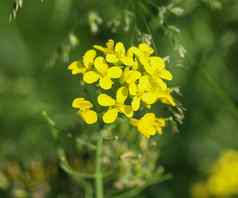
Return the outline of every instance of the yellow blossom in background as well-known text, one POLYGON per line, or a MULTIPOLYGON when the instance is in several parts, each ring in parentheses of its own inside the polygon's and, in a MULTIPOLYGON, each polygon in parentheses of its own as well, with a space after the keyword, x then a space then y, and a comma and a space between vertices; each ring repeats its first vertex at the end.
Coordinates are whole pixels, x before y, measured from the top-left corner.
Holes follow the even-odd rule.
POLYGON ((209 192, 207 188, 207 185, 205 183, 199 182, 194 184, 193 183, 191 190, 191 192, 192 198, 209 198, 209 192))
POLYGON ((221 157, 213 166, 211 170, 211 174, 208 180, 207 185, 210 193, 214 195, 224 196, 237 195, 238 195, 238 151, 230 150, 231 151, 226 151, 221 157))
MULTIPOLYGON (((139 112, 149 108, 151 112, 151 106, 158 103, 166 105, 176 106, 176 103, 172 95, 172 89, 169 88, 166 81, 172 80, 173 76, 166 67, 165 60, 161 57, 154 55, 154 49, 149 45, 145 43, 140 43, 137 47, 133 46, 127 49, 122 42, 115 42, 111 39, 106 42, 106 46, 95 45, 84 54, 81 61, 75 61, 68 66, 73 75, 82 74, 81 78, 85 83, 95 87, 97 91, 98 95, 97 99, 98 103, 102 108, 100 108, 100 116, 102 110, 102 119, 104 123, 108 124, 116 121, 119 113, 130 119, 132 124, 146 137, 149 137, 156 134, 161 134, 162 130, 165 126, 165 118, 158 118, 154 112, 148 113, 144 112, 142 117, 138 119, 139 112)), ((97 113, 91 110, 92 104, 88 101, 82 98, 76 98, 73 103, 73 107, 79 109, 79 114, 86 123, 91 124, 97 122, 97 113)))
POLYGON ((79 109, 79 114, 82 118, 87 124, 92 124, 97 122, 97 115, 95 111, 91 110, 91 109, 93 106, 91 102, 87 100, 86 100, 83 98, 77 98, 73 100, 72 107, 78 109, 79 109))
POLYGON ((233 150, 229 150, 224 152, 218 160, 211 166, 210 173, 207 179, 203 181, 199 182, 196 183, 192 186, 191 191, 192 198, 224 198, 233 197, 238 195, 238 151, 233 150))

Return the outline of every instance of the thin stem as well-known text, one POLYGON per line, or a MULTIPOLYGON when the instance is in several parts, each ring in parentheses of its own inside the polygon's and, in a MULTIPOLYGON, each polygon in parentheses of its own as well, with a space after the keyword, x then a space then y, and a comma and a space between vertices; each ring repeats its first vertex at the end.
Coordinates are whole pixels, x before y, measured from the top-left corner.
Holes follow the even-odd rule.
POLYGON ((103 177, 101 163, 102 148, 103 140, 103 139, 101 132, 98 138, 97 146, 96 151, 96 169, 95 182, 96 194, 96 198, 101 198, 105 197, 103 195, 103 177))

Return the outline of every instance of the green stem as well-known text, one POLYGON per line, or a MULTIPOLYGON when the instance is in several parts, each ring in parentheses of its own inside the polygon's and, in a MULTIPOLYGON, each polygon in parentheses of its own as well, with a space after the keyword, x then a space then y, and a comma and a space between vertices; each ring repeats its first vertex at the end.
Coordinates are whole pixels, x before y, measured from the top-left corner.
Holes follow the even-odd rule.
POLYGON ((103 198, 103 177, 101 163, 102 148, 103 140, 102 134, 100 134, 98 138, 97 146, 96 151, 96 169, 95 182, 96 194, 96 198, 103 198))

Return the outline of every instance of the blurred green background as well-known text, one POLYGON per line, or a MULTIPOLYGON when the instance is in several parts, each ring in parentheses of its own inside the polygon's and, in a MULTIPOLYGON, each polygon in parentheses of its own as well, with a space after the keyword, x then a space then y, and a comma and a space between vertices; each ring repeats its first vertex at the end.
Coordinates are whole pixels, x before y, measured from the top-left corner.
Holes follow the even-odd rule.
MULTIPOLYGON (((71 106, 71 100, 79 95, 77 81, 67 70, 67 65, 74 60, 82 56, 83 52, 96 43, 103 43, 108 39, 120 40, 125 42, 128 46, 135 41, 140 34, 133 29, 133 23, 136 23, 141 33, 151 34, 160 55, 170 57, 169 67, 173 72, 175 78, 172 84, 180 87, 182 94, 180 100, 186 109, 184 122, 179 127, 179 133, 175 134, 168 131, 160 139, 160 163, 173 177, 169 180, 146 188, 138 197, 155 198, 182 198, 191 197, 190 191, 193 183, 206 177, 212 164, 224 149, 238 149, 238 90, 237 81, 238 71, 237 67, 238 45, 238 0, 179 0, 175 1, 157 0, 126 1, 120 0, 66 0, 24 1, 22 8, 18 10, 16 19, 9 23, 9 16, 13 9, 13 1, 2 1, 0 3, 0 168, 4 169, 7 161, 15 161, 25 165, 33 160, 54 161, 56 147, 47 124, 42 115, 42 111, 47 111, 54 119, 60 128, 67 131, 73 129, 78 118, 71 106), (163 19, 163 9, 172 3, 176 9, 165 11, 165 19, 163 19), (131 21, 131 12, 136 14, 135 21, 131 21), (129 30, 126 29, 129 22, 129 30), (183 58, 185 48, 186 52, 183 58)), ((52 177, 53 187, 58 194, 50 197, 64 197, 59 195, 66 193, 65 197, 77 197, 77 188, 62 180, 68 176, 61 172, 52 177), (72 186, 65 189, 60 186, 72 186)), ((6 190, 1 190, 0 197, 12 197, 6 190)))

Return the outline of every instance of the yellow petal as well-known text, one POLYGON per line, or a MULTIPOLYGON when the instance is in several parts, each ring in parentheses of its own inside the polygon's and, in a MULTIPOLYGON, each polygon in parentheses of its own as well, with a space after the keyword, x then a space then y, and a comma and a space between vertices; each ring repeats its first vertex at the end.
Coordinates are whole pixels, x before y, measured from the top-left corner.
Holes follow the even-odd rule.
POLYGON ((72 107, 75 108, 82 109, 80 110, 92 108, 93 106, 91 102, 87 100, 86 100, 83 98, 75 98, 72 103, 72 107))
POLYGON ((121 104, 125 104, 124 103, 128 96, 128 89, 125 87, 120 87, 117 91, 116 95, 116 99, 117 103, 121 104))
POLYGON ((142 101, 146 104, 148 105, 153 104, 157 101, 157 96, 156 92, 151 92, 153 91, 145 93, 144 93, 142 97, 142 101))
POLYGON ((145 55, 150 56, 152 54, 153 54, 154 51, 152 47, 149 47, 151 46, 145 43, 141 43, 141 45, 140 43, 138 47, 139 49, 139 50, 143 52, 145 55))
POLYGON ((145 69, 150 66, 149 60, 150 59, 142 54, 139 54, 139 58, 138 56, 140 62, 145 68, 145 69))
POLYGON ((126 82, 129 84, 133 83, 140 78, 141 74, 139 71, 131 70, 132 71, 128 71, 127 74, 126 78, 126 82))
POLYGON ((167 80, 172 80, 173 76, 172 75, 168 70, 164 69, 160 71, 159 76, 164 79, 167 80))
POLYGON ((94 45, 93 47, 98 50, 106 54, 111 53, 115 52, 114 51, 114 41, 110 39, 110 41, 109 39, 106 43, 106 47, 105 47, 98 45, 94 45))
POLYGON ((122 56, 120 59, 123 64, 129 66, 133 66, 134 65, 134 61, 132 57, 126 56, 122 56))
POLYGON ((88 67, 92 65, 94 61, 94 59, 96 56, 96 51, 92 49, 90 50, 89 50, 84 54, 83 59, 83 64, 86 66, 84 67, 88 67))
POLYGON ((107 72, 108 66, 105 61, 103 57, 101 56, 99 56, 95 59, 94 64, 95 67, 99 73, 103 74, 107 72))
POLYGON ((166 90, 167 88, 167 86, 165 82, 161 79, 157 77, 158 78, 154 78, 155 82, 156 82, 157 86, 163 90, 166 90))
POLYGON ((132 57, 136 54, 138 54, 138 48, 137 48, 133 46, 134 47, 130 47, 127 52, 127 55, 130 57, 132 57))
POLYGON ((112 67, 110 67, 107 71, 108 76, 111 78, 120 78, 121 74, 122 76, 122 71, 120 67, 114 66, 112 67))
POLYGON ((150 57, 150 63, 152 67, 157 69, 158 70, 163 69, 165 67, 165 63, 164 59, 161 59, 163 58, 156 56, 152 56, 154 57, 150 57))
POLYGON ((95 111, 91 110, 85 110, 87 111, 82 111, 79 113, 83 120, 88 124, 93 124, 97 122, 97 113, 95 111))
POLYGON ((121 112, 129 118, 133 117, 133 110, 131 106, 129 105, 122 105, 118 108, 120 112, 121 112))
POLYGON ((114 64, 118 62, 119 60, 115 54, 107 54, 106 57, 106 61, 109 63, 114 63, 114 64))
POLYGON ((133 97, 131 105, 133 110, 134 111, 138 111, 140 107, 140 98, 136 96, 134 97, 133 97))
POLYGON ((68 67, 69 70, 71 70, 73 76, 74 75, 79 74, 80 73, 80 69, 78 65, 78 61, 75 61, 71 63, 68 67))
POLYGON ((128 76, 130 71, 128 67, 127 67, 125 68, 124 68, 122 76, 122 80, 125 81, 127 80, 128 76))
POLYGON ((112 123, 117 119, 118 113, 117 109, 113 108, 111 109, 110 109, 106 112, 104 113, 103 117, 103 121, 108 124, 111 123, 112 123))
POLYGON ((113 106, 115 104, 115 100, 110 96, 106 94, 100 94, 97 99, 99 105, 107 107, 105 106, 113 106))
POLYGON ((111 39, 109 39, 106 44, 106 45, 108 49, 108 50, 112 51, 114 48, 114 41, 111 39))
POLYGON ((162 98, 161 101, 166 104, 168 104, 172 106, 176 106, 176 104, 173 98, 174 97, 169 97, 165 98, 162 98))
POLYGON ((150 124, 153 124, 155 122, 156 116, 154 113, 147 113, 140 119, 144 121, 145 121, 150 124))
POLYGON ((93 47, 98 50, 104 53, 108 50, 104 47, 99 45, 94 45, 93 47))
POLYGON ((124 46, 122 42, 117 42, 115 46, 115 52, 120 56, 121 56, 125 55, 125 51, 126 51, 124 46))
POLYGON ((139 68, 139 64, 137 60, 138 59, 135 59, 133 64, 132 67, 133 70, 137 70, 139 68))
POLYGON ((99 78, 99 76, 97 72, 93 71, 89 71, 89 72, 84 73, 83 77, 83 81, 89 84, 95 83, 99 78))
POLYGON ((176 104, 170 92, 170 90, 167 90, 163 91, 158 91, 157 94, 157 98, 163 102, 163 103, 168 104, 172 106, 176 106, 176 104))
POLYGON ((103 76, 105 77, 100 78, 99 85, 101 88, 106 90, 111 89, 113 83, 111 79, 107 76, 103 76))
POLYGON ((129 91, 130 95, 137 95, 138 89, 136 84, 135 83, 131 83, 130 85, 129 83, 129 91))
POLYGON ((138 87, 140 92, 148 91, 152 89, 151 82, 150 84, 149 76, 146 75, 142 76, 139 80, 139 82, 138 87))

